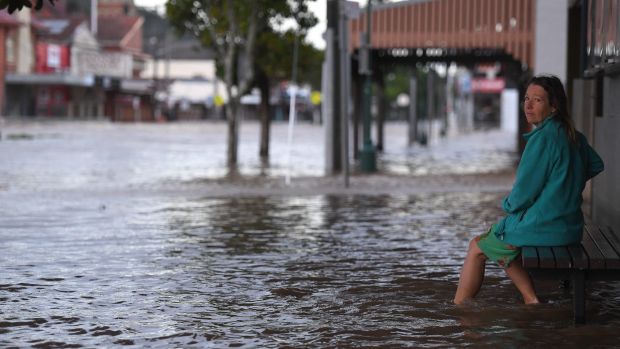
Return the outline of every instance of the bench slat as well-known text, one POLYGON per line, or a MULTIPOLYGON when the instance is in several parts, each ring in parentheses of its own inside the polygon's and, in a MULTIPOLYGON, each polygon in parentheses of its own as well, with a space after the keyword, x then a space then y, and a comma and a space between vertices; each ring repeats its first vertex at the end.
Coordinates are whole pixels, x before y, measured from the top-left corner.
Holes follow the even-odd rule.
POLYGON ((609 227, 599 227, 601 233, 605 236, 606 240, 610 243, 611 247, 615 250, 616 253, 620 254, 620 237, 609 227))
POLYGON ((527 246, 523 247, 521 252, 522 254, 522 262, 524 267, 527 268, 538 268, 539 264, 538 255, 535 247, 531 247, 527 246))
POLYGON ((603 255, 594 242, 591 237, 589 233, 588 234, 586 230, 583 235, 582 241, 582 245, 588 257, 589 263, 589 269, 605 269, 605 263, 603 255))
POLYGON ((555 259, 551 248, 549 247, 537 247, 539 258, 539 267, 542 268, 554 269, 556 266, 555 259))
POLYGON ((620 268, 620 257, 605 237, 604 234, 598 226, 589 224, 585 227, 587 232, 602 254, 603 255, 606 269, 615 269, 620 268))
POLYGON ((522 248, 522 254, 523 266, 529 269, 530 274, 545 277, 563 278, 570 277, 573 282, 574 319, 576 323, 585 323, 585 318, 586 278, 609 280, 620 279, 620 235, 614 233, 609 227, 601 228, 593 224, 588 223, 584 228, 581 244, 577 244, 569 246, 537 247, 530 246, 522 248))
POLYGON ((566 247, 564 246, 555 246, 551 248, 555 257, 556 264, 556 268, 566 269, 570 269, 571 268, 573 264, 568 251, 566 247))

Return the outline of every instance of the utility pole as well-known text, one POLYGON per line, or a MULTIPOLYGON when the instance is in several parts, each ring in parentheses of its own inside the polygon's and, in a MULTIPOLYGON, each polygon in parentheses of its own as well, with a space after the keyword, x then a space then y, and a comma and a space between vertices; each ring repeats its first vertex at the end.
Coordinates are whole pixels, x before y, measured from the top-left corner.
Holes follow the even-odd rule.
POLYGON ((377 170, 376 161, 376 151, 371 139, 371 115, 372 93, 371 42, 371 27, 372 23, 371 19, 372 13, 371 4, 372 0, 368 0, 366 11, 367 15, 366 33, 363 42, 363 52, 361 56, 360 73, 366 76, 363 93, 364 108, 363 109, 363 146, 360 155, 360 168, 362 172, 374 172, 377 170))
POLYGON ((339 27, 340 37, 339 44, 340 66, 340 79, 341 83, 340 87, 341 91, 340 95, 341 101, 341 122, 342 138, 341 146, 342 156, 342 169, 344 177, 344 182, 345 188, 349 188, 349 92, 350 70, 348 46, 348 21, 349 15, 346 9, 346 2, 341 2, 342 7, 340 10, 340 23, 339 27))
POLYGON ((325 126, 327 131, 326 138, 326 164, 327 172, 331 174, 340 173, 342 170, 342 127, 341 88, 342 84, 340 71, 341 67, 340 56, 340 42, 341 38, 340 27, 340 4, 341 0, 327 0, 327 33, 326 66, 327 72, 326 76, 328 83, 327 89, 330 95, 326 100, 328 110, 325 116, 325 126))

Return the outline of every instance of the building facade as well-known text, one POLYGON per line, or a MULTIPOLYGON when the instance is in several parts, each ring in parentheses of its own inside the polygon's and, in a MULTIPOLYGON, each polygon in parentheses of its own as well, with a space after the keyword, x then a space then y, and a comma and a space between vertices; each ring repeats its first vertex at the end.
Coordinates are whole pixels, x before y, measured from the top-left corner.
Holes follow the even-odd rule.
POLYGON ((9 116, 22 116, 84 118, 108 118, 114 121, 153 121, 155 117, 153 107, 153 90, 152 81, 139 78, 147 57, 142 51, 142 27, 143 21, 142 17, 127 15, 133 7, 133 2, 108 1, 99 3, 99 13, 96 24, 84 13, 69 13, 66 4, 55 7, 45 7, 39 12, 31 12, 25 8, 17 14, 22 20, 20 32, 27 23, 32 35, 20 35, 17 45, 24 54, 30 52, 32 56, 31 63, 10 72, 5 79, 8 89, 8 102, 3 113, 9 116))
POLYGON ((618 134, 620 130, 620 0, 588 0, 577 2, 574 6, 576 22, 580 18, 582 33, 577 56, 581 58, 579 64, 578 75, 574 76, 573 97, 576 106, 573 111, 579 127, 589 136, 594 147, 605 162, 605 170, 593 180, 591 191, 592 217, 595 223, 613 228, 616 232, 620 231, 620 160, 620 138, 618 134))
POLYGON ((6 95, 6 86, 4 82, 6 75, 14 71, 15 71, 18 58, 15 48, 16 46, 16 32, 21 24, 18 20, 9 15, 4 11, 0 11, 0 111, 4 110, 6 95))

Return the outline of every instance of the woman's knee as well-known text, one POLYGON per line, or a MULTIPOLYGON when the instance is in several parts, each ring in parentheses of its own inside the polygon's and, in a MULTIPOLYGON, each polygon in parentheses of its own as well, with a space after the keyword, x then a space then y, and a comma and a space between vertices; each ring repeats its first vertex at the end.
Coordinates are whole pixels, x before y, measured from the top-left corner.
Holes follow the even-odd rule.
POLYGON ((468 250, 471 251, 479 250, 478 243, 481 237, 477 236, 470 240, 468 250))
POLYGON ((469 254, 474 257, 487 260, 486 259, 486 257, 478 245, 480 238, 481 237, 477 236, 470 241, 469 245, 468 254, 469 254))

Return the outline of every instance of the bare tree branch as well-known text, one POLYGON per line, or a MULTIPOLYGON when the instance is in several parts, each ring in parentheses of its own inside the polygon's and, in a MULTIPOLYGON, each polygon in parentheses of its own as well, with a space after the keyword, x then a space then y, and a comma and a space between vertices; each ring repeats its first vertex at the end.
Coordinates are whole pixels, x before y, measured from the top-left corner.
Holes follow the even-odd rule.
POLYGON ((243 80, 239 84, 239 90, 241 94, 248 90, 250 84, 254 79, 254 57, 258 27, 258 11, 257 6, 252 6, 249 21, 249 26, 247 34, 247 39, 245 40, 244 53, 244 59, 243 61, 245 66, 241 68, 245 71, 243 80))

